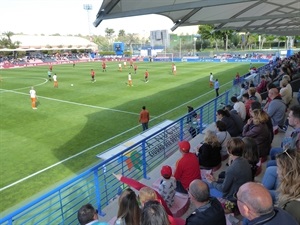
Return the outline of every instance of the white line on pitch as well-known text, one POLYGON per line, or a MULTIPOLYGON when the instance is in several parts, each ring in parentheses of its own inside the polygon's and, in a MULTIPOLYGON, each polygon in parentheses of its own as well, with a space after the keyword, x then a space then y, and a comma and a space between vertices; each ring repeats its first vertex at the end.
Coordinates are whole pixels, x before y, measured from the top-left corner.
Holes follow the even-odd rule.
MULTIPOLYGON (((102 109, 111 111, 124 113, 134 115, 139 115, 139 113, 135 113, 127 111, 120 110, 114 109, 103 107, 91 105, 85 104, 74 102, 63 100, 51 98, 50 97, 38 96, 38 98, 40 98, 55 101, 61 102, 69 104, 77 105, 82 106, 93 108, 102 109)), ((11 90, 1 89, 0 90, 3 91, 10 92, 18 94, 26 95, 30 95, 29 94, 21 92, 11 90)))

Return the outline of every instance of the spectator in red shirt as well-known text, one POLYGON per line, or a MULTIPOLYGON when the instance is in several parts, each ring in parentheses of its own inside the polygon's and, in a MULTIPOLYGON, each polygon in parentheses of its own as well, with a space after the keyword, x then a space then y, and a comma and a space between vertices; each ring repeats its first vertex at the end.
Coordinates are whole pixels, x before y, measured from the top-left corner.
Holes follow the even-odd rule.
POLYGON ((261 78, 261 80, 256 89, 256 90, 258 93, 262 93, 266 91, 267 86, 267 82, 264 75, 263 75, 259 78, 261 78))
POLYGON ((199 162, 197 157, 194 153, 190 153, 190 143, 187 141, 182 141, 177 145, 179 145, 179 149, 182 154, 182 157, 176 162, 176 166, 174 176, 176 180, 176 191, 178 192, 188 194, 187 190, 191 182, 196 179, 201 179, 200 168, 199 162))

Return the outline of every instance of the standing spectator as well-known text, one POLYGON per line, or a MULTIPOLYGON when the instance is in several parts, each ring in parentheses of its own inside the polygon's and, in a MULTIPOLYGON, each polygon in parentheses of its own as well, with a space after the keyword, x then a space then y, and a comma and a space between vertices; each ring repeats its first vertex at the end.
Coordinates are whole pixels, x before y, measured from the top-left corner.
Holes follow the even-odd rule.
POLYGON ((251 168, 249 164, 246 159, 242 157, 245 145, 243 141, 239 138, 232 138, 227 142, 227 147, 229 155, 229 164, 230 164, 227 168, 225 172, 225 177, 222 183, 217 182, 215 178, 210 174, 206 174, 206 178, 210 186, 210 192, 211 196, 218 197, 222 197, 230 201, 235 201, 234 195, 243 184, 252 180, 252 173, 251 168))
POLYGON ((128 188, 122 192, 122 193, 119 198, 119 206, 117 214, 117 220, 121 221, 121 224, 125 225, 126 224, 135 225, 139 225, 140 223, 141 211, 139 207, 139 205, 136 194, 135 193, 132 189, 128 188))
POLYGON ((188 123, 192 122, 193 117, 194 118, 197 118, 197 113, 195 112, 193 107, 191 106, 187 106, 188 111, 187 122, 188 123))
POLYGON ((198 179, 192 181, 189 187, 189 196, 192 203, 196 208, 194 212, 189 216, 187 217, 186 221, 186 225, 198 225, 202 224, 221 225, 226 225, 225 213, 220 202, 214 197, 210 197, 208 185, 204 182, 198 179))
POLYGON ((214 88, 216 92, 216 97, 220 96, 219 95, 219 87, 220 87, 218 79, 216 79, 214 83, 214 88))
POLYGON ((80 224, 81 225, 108 225, 108 223, 104 222, 99 222, 98 219, 98 213, 96 209, 90 204, 85 204, 87 205, 83 205, 79 210, 77 214, 77 218, 80 224))
POLYGON ((300 149, 296 150, 291 150, 287 149, 281 154, 277 155, 276 159, 278 170, 277 168, 278 177, 280 181, 278 191, 278 205, 286 211, 296 219, 300 225, 300 166, 300 149))
POLYGON ((133 87, 132 81, 132 77, 130 72, 128 75, 128 81, 127 85, 131 87, 132 85, 133 87))
POLYGON ((58 82, 56 72, 53 76, 54 86, 54 88, 58 88, 58 82))
POLYGON ((210 72, 209 85, 211 89, 213 86, 214 81, 213 76, 212 72, 211 74, 210 72))
POLYGON ((200 168, 205 169, 211 169, 214 167, 218 166, 221 162, 221 154, 220 152, 222 148, 215 133, 213 131, 209 130, 205 133, 204 137, 204 141, 203 143, 198 150, 198 158, 200 166, 200 168))
POLYGON ((298 224, 293 217, 283 210, 279 208, 273 206, 272 198, 266 188, 262 184, 252 182, 248 182, 240 187, 237 193, 237 202, 239 210, 242 216, 248 220, 246 224, 253 225, 257 224, 274 225, 286 224, 291 225, 296 225, 298 224))
POLYGON ((221 145, 221 152, 220 150, 222 160, 224 160, 228 158, 227 145, 228 140, 231 139, 231 135, 229 133, 226 129, 226 124, 224 122, 220 121, 216 121, 216 133, 218 140, 221 145))
POLYGON ((37 99, 36 90, 35 92, 34 87, 31 87, 31 90, 29 91, 31 100, 31 103, 32 109, 37 109, 36 105, 37 99))
POLYGON ((286 110, 286 106, 282 100, 277 89, 275 88, 273 88, 269 90, 268 95, 271 100, 268 107, 267 112, 270 117, 272 121, 274 135, 278 133, 278 126, 283 126, 284 124, 285 114, 286 110))
POLYGON ((96 82, 95 77, 95 72, 92 68, 90 73, 91 75, 91 80, 94 84, 95 80, 96 82))
POLYGON ((176 191, 181 193, 188 194, 187 190, 191 182, 195 179, 201 179, 201 177, 198 159, 194 153, 190 153, 190 143, 187 141, 182 141, 178 143, 179 147, 179 151, 181 152, 182 156, 176 163, 176 166, 174 176, 176 180, 176 191))
POLYGON ((246 108, 244 103, 240 101, 238 101, 237 97, 233 96, 232 98, 231 96, 231 100, 234 104, 233 107, 234 111, 235 109, 236 111, 241 118, 243 122, 244 120, 245 122, 246 116, 246 108))
POLYGON ((147 83, 149 80, 148 81, 149 73, 146 69, 144 76, 145 74, 145 82, 147 83))
POLYGON ((172 169, 170 166, 164 165, 161 170, 161 174, 163 178, 159 186, 159 192, 160 194, 167 204, 169 208, 171 208, 174 202, 174 198, 176 191, 176 181, 174 177, 172 177, 172 169))
POLYGON ((150 119, 150 115, 148 109, 147 111, 146 106, 143 106, 142 109, 141 113, 140 111, 139 122, 142 123, 143 132, 144 131, 148 129, 148 124, 150 119))

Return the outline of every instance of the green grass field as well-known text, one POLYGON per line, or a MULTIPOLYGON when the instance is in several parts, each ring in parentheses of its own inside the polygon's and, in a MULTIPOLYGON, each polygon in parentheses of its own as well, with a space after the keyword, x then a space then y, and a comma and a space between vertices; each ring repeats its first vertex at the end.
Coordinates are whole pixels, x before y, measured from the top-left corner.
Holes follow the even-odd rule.
POLYGON ((177 63, 177 76, 171 75, 171 63, 154 62, 150 63, 138 62, 138 73, 133 75, 133 87, 127 87, 127 74, 132 70, 127 68, 118 73, 117 61, 108 63, 107 72, 102 72, 101 62, 78 63, 73 69, 72 64, 53 65, 53 72, 58 74, 59 88, 55 89, 52 82, 47 81, 47 66, 14 69, 0 70, 0 110, 1 114, 0 135, 0 159, 1 173, 0 186, 1 212, 10 208, 18 207, 20 203, 24 204, 23 200, 34 197, 42 191, 48 190, 82 171, 87 167, 99 162, 95 155, 141 132, 141 126, 138 122, 138 117, 142 106, 146 105, 150 112, 151 118, 150 127, 167 119, 176 119, 186 113, 188 104, 197 107, 215 97, 214 91, 209 88, 209 73, 213 72, 214 78, 218 78, 221 84, 220 93, 230 88, 232 80, 237 72, 244 75, 249 68, 249 64, 177 63), (29 94, 29 88, 34 85, 37 92, 39 103, 36 110, 32 110, 29 94), (90 79, 90 71, 92 67, 96 72, 96 82, 92 83, 90 79), (147 68, 150 74, 148 83, 144 83, 144 73, 147 68))

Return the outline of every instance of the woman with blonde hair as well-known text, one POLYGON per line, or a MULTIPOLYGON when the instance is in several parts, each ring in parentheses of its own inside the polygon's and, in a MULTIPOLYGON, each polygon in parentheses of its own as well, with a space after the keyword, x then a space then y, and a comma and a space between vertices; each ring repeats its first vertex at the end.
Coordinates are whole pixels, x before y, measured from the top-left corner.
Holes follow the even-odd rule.
POLYGON ((205 169, 210 169, 217 166, 221 163, 221 153, 220 153, 222 148, 214 131, 208 130, 205 134, 203 143, 198 150, 198 158, 200 166, 200 168, 205 169))
POLYGON ((278 194, 278 205, 285 210, 296 219, 296 220, 300 225, 300 162, 300 153, 299 149, 295 150, 286 149, 283 153, 277 155, 276 159, 277 165, 277 171, 278 177, 280 181, 278 189, 277 188, 278 194))
POLYGON ((248 119, 247 124, 244 126, 242 135, 244 136, 242 137, 250 137, 254 139, 258 147, 259 157, 267 157, 267 154, 268 156, 271 145, 271 136, 267 125, 268 117, 266 113, 261 113, 263 112, 259 109, 254 109, 256 110, 250 110, 250 119, 248 119))

